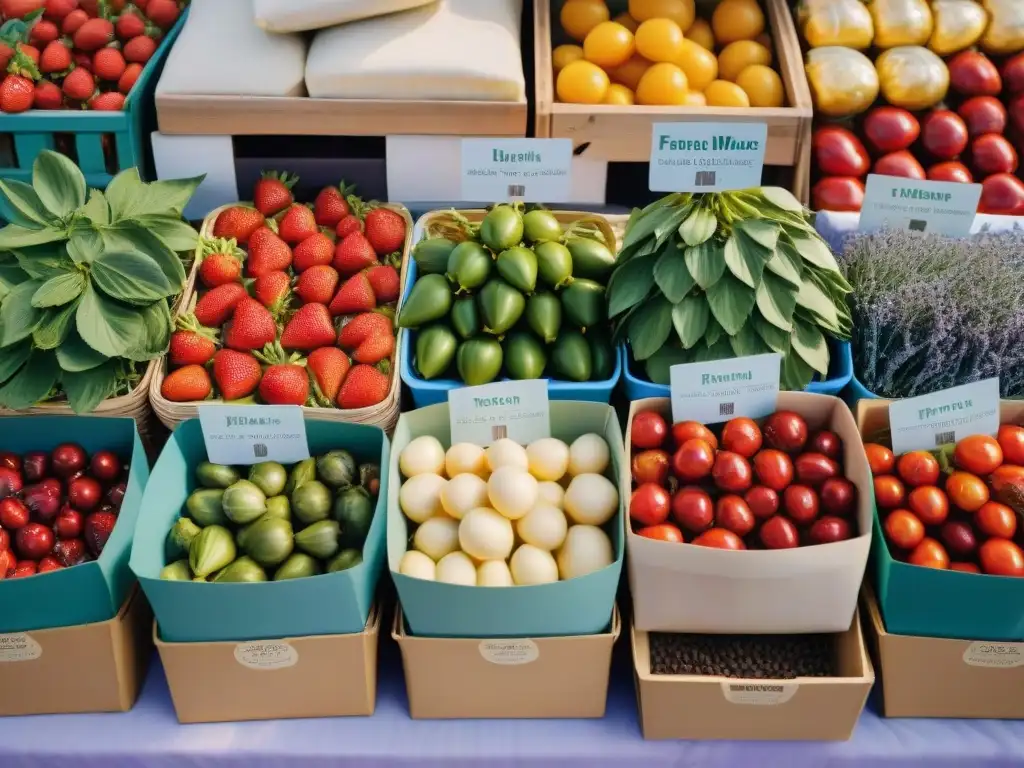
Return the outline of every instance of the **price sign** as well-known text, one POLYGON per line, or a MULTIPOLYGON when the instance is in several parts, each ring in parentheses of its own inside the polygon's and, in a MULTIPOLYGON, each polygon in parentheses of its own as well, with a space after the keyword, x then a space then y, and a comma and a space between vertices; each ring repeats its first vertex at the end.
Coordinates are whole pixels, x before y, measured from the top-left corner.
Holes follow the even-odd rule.
POLYGON ((922 181, 898 177, 868 175, 865 196, 860 216, 859 229, 863 232, 870 232, 885 228, 925 232, 954 237, 962 237, 970 234, 980 199, 982 189, 980 184, 967 184, 951 182, 922 181))
POLYGON ((501 382, 449 390, 449 407, 452 444, 468 442, 486 446, 506 437, 524 445, 550 435, 550 410, 546 380, 522 380, 501 382))
POLYGON ((999 427, 999 378, 993 378, 917 397, 894 401, 888 407, 893 451, 897 455, 916 450, 930 450, 942 445, 954 443, 971 434, 997 435, 999 427))
POLYGON ((765 354, 717 361, 675 365, 670 368, 670 388, 673 422, 692 420, 707 424, 722 422, 741 416, 756 419, 769 415, 775 411, 779 389, 781 362, 781 354, 765 354))
POLYGON ((571 170, 573 153, 572 140, 566 139, 471 138, 461 141, 462 199, 466 201, 493 201, 514 200, 528 202, 560 202, 571 198, 571 170))
POLYGON ((650 159, 649 190, 657 192, 718 192, 758 187, 761 183, 767 137, 767 125, 763 123, 732 123, 689 122, 685 123, 654 123, 653 128, 652 147, 650 159))
POLYGON ((310 457, 302 409, 296 406, 248 405, 243 406, 212 404, 198 406, 199 415, 209 461, 220 464, 249 465, 266 461, 293 463, 310 457))

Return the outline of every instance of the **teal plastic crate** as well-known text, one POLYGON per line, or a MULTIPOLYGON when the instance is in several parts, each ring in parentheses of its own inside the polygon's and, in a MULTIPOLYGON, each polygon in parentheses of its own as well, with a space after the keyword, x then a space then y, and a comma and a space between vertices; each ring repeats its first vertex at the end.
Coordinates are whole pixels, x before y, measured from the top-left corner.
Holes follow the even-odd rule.
POLYGON ((129 566, 129 557, 136 523, 150 471, 134 419, 81 416, 34 416, 8 417, 0 420, 0 450, 22 453, 36 450, 49 451, 64 442, 78 443, 90 453, 101 450, 112 450, 124 459, 130 457, 130 473, 118 521, 99 559, 73 567, 21 579, 0 579, 0 633, 19 632, 73 626, 107 621, 115 617, 126 599, 135 581, 129 566))
POLYGON ((181 424, 172 435, 156 463, 143 503, 144 512, 137 523, 130 564, 152 605, 162 639, 169 642, 205 642, 259 640, 362 632, 369 616, 384 556, 385 522, 384 503, 389 463, 389 441, 378 427, 307 419, 305 423, 311 456, 339 447, 351 451, 360 462, 380 462, 381 491, 363 554, 363 563, 346 571, 280 582, 213 584, 159 580, 159 573, 166 564, 166 540, 171 527, 180 516, 186 498, 196 486, 194 467, 208 457, 199 420, 194 418, 181 424))
POLYGON ((135 86, 127 97, 123 111, 111 112, 64 110, 33 110, 17 114, 0 114, 0 135, 10 136, 13 154, 0 169, 0 178, 31 182, 33 162, 42 150, 63 151, 73 156, 85 176, 89 187, 104 188, 118 171, 136 166, 144 180, 154 180, 150 159, 150 135, 157 128, 154 98, 155 89, 170 49, 187 20, 187 9, 162 40, 156 51, 144 68, 135 86), (108 165, 104 140, 111 142, 112 164, 108 165))

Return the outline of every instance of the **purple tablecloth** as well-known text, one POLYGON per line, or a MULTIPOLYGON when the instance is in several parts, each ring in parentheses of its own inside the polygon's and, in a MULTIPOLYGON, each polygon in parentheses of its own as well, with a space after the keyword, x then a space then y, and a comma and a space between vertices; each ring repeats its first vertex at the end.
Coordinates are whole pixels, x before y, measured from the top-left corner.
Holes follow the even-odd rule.
POLYGON ((615 662, 607 716, 601 720, 559 721, 412 721, 408 716, 400 659, 389 638, 382 647, 380 684, 376 716, 369 718, 310 720, 180 726, 175 718, 161 667, 155 660, 140 700, 132 712, 124 714, 0 719, 0 768, 465 768, 537 766, 565 768, 735 768, 742 765, 760 768, 903 768, 1006 768, 1024 765, 1024 722, 884 720, 871 709, 863 714, 853 740, 847 743, 646 742, 640 736, 626 642, 620 642, 615 662))

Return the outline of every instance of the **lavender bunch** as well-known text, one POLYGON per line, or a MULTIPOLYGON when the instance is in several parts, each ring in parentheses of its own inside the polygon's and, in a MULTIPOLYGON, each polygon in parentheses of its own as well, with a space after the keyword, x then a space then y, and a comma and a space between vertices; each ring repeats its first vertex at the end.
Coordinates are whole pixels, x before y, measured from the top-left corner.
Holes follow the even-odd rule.
POLYGON ((851 236, 845 240, 839 267, 854 290, 849 299, 853 322, 852 344, 856 376, 869 391, 886 398, 910 397, 995 376, 999 376, 1003 397, 1024 397, 1024 230, 1001 233, 984 233, 961 239, 912 232, 890 231, 851 236))

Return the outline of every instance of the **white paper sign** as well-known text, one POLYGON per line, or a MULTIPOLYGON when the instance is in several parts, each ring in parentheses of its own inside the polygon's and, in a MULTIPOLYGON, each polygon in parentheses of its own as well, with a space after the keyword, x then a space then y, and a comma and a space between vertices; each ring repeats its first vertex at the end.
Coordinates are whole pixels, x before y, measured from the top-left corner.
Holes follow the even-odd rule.
POLYGON ((971 643, 963 654, 963 662, 970 666, 1007 669, 1024 666, 1024 643, 987 642, 981 641, 971 643))
POLYGON ((298 663, 299 656, 297 650, 291 645, 284 641, 251 641, 235 645, 234 657, 238 663, 251 669, 269 671, 291 667, 298 663))
POLYGON ((982 190, 981 185, 952 182, 926 181, 872 174, 868 176, 858 230, 869 233, 884 228, 925 232, 954 237, 968 236, 975 218, 982 190))
POLYGON ((529 664, 539 659, 539 647, 532 639, 518 639, 516 640, 487 640, 481 641, 478 647, 482 657, 490 663, 503 666, 529 664))
POLYGON ((526 202, 562 202, 571 199, 571 175, 573 152, 572 139, 471 138, 461 141, 462 197, 463 201, 493 201, 522 200, 526 202))
POLYGON ((781 354, 774 353, 706 362, 675 365, 670 368, 670 386, 673 422, 692 420, 707 424, 722 422, 737 417, 761 418, 775 412, 779 390, 781 354))
POLYGON ((249 465, 266 461, 293 463, 310 457, 302 409, 298 406, 250 405, 210 405, 197 406, 209 459, 212 463, 249 465))
POLYGON ((954 443, 972 434, 997 435, 999 426, 999 378, 993 378, 917 397, 894 401, 888 406, 893 452, 897 455, 916 450, 930 450, 948 443, 954 443))
POLYGON ((792 683, 743 683, 723 682, 721 685, 724 697, 730 704, 771 706, 786 703, 796 694, 800 684, 792 683))
POLYGON ((0 634, 0 663, 10 663, 30 661, 40 658, 43 652, 41 646, 30 635, 23 633, 0 634))
POLYGON ((654 123, 649 175, 649 190, 657 192, 717 192, 744 189, 760 186, 767 140, 767 125, 763 123, 730 123, 689 122, 685 123, 654 123))
POLYGON ((466 387, 449 390, 449 407, 452 444, 468 442, 487 447, 498 440, 506 437, 524 445, 550 435, 550 411, 546 380, 520 380, 499 382, 473 387, 466 387))

